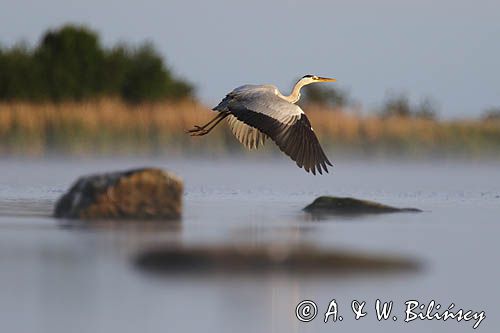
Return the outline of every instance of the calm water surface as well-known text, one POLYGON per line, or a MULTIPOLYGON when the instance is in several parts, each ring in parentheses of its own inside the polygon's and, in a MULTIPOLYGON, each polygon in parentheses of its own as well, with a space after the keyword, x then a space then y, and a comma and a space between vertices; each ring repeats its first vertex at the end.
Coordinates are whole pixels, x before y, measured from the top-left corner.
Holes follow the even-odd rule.
POLYGON ((226 158, 202 160, 181 158, 167 159, 74 159, 54 158, 50 159, 3 159, 0 164, 0 320, 4 332, 330 332, 336 330, 382 332, 471 332, 473 322, 416 321, 404 323, 404 301, 414 299, 427 303, 434 299, 445 308, 452 303, 465 310, 486 311, 486 318, 477 331, 497 332, 499 324, 499 267, 500 163, 461 162, 338 161, 330 175, 314 177, 297 168, 286 158, 273 160, 226 158), (312 244, 329 249, 339 249, 365 254, 396 255, 416 260, 422 264, 420 271, 394 274, 330 274, 304 275, 282 272, 263 272, 256 274, 197 274, 192 272, 156 275, 139 269, 132 263, 135 255, 158 244, 198 245, 203 244, 267 244, 279 242, 290 244, 312 244), (156 166, 172 170, 185 179, 185 211, 182 223, 163 228, 136 224, 120 227, 75 225, 49 217, 54 203, 79 175, 142 166, 156 166), (335 217, 316 219, 302 212, 302 208, 318 196, 325 194, 347 196, 376 200, 391 205, 416 207, 425 210, 420 214, 397 214, 348 218, 335 217), (320 311, 314 322, 302 323, 295 318, 295 306, 303 299, 315 300, 320 311), (373 309, 377 298, 386 301, 393 300, 397 320, 377 321, 373 309), (324 324, 321 319, 331 299, 336 299, 343 322, 324 324), (367 317, 355 321, 349 305, 353 299, 366 302, 367 317))

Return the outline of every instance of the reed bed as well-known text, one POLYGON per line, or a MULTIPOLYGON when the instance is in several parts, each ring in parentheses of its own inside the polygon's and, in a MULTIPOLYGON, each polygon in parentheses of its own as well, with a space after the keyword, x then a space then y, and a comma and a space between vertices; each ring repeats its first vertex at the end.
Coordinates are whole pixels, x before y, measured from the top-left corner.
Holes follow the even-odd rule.
MULTIPOLYGON (((207 137, 190 137, 184 132, 196 124, 202 124, 215 115, 209 108, 193 101, 186 101, 175 103, 146 103, 138 105, 127 104, 117 99, 102 99, 83 103, 35 104, 16 102, 0 104, 0 155, 44 155, 51 152, 76 155, 95 154, 117 155, 134 153, 149 154, 203 152, 207 154, 244 151, 225 126, 216 129, 207 137)), ((325 149, 343 152, 354 152, 364 155, 372 155, 393 153, 414 156, 434 154, 459 155, 470 157, 487 155, 500 157, 500 122, 473 120, 439 121, 396 117, 382 119, 372 115, 364 115, 358 110, 327 109, 311 106, 306 111, 325 149)), ((268 146, 264 152, 274 152, 278 150, 268 146)))

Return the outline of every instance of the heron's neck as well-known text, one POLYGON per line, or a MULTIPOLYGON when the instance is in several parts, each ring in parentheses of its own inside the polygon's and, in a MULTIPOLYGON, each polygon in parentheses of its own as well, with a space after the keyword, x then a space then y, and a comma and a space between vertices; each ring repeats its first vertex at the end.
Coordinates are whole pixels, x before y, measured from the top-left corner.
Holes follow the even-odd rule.
POLYGON ((299 80, 295 85, 290 95, 287 96, 283 95, 280 94, 282 98, 293 104, 299 101, 301 94, 300 96, 300 91, 302 87, 309 83, 307 83, 302 80, 299 80))

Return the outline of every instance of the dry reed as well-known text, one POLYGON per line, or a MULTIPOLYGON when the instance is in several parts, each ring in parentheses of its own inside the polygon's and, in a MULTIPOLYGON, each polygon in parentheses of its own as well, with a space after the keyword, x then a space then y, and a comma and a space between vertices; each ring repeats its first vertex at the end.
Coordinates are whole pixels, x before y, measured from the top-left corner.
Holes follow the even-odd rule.
MULTIPOLYGON (((211 133, 209 138, 190 138, 184 131, 196 124, 203 124, 215 114, 206 107, 198 103, 187 101, 176 103, 157 103, 134 105, 124 103, 117 99, 103 99, 101 100, 78 103, 46 104, 33 104, 18 102, 0 104, 0 154, 15 154, 42 155, 52 151, 73 154, 117 154, 137 152, 158 154, 165 151, 181 153, 196 150, 204 150, 211 153, 242 149, 227 129, 220 128, 211 133)), ((500 122, 473 120, 441 121, 397 117, 384 119, 373 116, 362 116, 358 110, 328 110, 313 106, 306 109, 310 121, 325 148, 343 151, 356 151, 362 154, 372 154, 392 152, 414 155, 434 153, 463 154, 467 156, 490 154, 498 154, 500 146, 500 122)))

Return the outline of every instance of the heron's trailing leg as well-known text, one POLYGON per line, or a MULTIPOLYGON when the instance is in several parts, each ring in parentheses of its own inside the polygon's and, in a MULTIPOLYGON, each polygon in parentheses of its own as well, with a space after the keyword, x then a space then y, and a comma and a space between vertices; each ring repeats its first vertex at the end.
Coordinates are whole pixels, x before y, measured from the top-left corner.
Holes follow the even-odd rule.
POLYGON ((202 136, 207 134, 214 128, 224 119, 230 114, 228 113, 220 113, 206 124, 202 126, 196 126, 192 129, 187 132, 192 136, 202 136), (211 126, 208 128, 206 127, 211 126))
POLYGON ((188 133, 195 132, 201 130, 205 128, 209 125, 211 124, 219 118, 222 114, 220 113, 216 116, 206 124, 202 126, 199 126, 195 125, 193 129, 187 131, 188 133))

